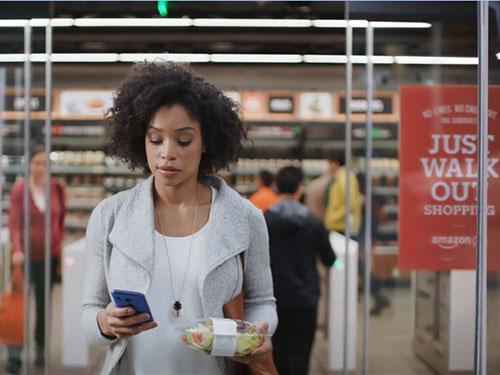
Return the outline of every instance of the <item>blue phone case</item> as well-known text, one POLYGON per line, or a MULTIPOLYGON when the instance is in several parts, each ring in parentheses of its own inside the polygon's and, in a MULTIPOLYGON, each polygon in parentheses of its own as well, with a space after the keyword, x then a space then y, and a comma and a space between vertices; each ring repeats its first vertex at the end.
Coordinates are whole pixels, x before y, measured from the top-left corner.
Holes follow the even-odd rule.
POLYGON ((153 317, 144 294, 138 292, 123 290, 113 290, 111 293, 114 301, 117 307, 126 307, 131 306, 135 310, 136 314, 144 313, 148 313, 150 317, 150 320, 142 322, 145 323, 153 320, 153 317))

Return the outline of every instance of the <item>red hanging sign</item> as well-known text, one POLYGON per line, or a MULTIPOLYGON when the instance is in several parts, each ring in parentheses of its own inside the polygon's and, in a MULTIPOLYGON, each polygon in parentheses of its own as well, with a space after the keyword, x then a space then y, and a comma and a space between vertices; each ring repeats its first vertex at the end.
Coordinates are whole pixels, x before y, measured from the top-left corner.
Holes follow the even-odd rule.
MULTIPOLYGON (((475 268, 477 232, 477 87, 461 85, 441 85, 437 86, 400 86, 400 145, 399 149, 400 167, 399 198, 399 253, 398 266, 402 269, 443 270, 475 268)), ((487 167, 488 181, 488 269, 500 270, 500 194, 500 87, 489 87, 489 131, 488 144, 489 150, 487 167)))

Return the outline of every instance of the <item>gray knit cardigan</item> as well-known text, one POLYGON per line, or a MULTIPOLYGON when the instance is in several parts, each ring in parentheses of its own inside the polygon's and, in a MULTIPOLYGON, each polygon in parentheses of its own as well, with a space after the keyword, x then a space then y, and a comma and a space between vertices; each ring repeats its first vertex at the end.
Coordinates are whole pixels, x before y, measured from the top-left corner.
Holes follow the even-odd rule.
MULTIPOLYGON (((154 242, 153 177, 149 177, 130 190, 124 191, 102 201, 93 211, 89 220, 86 235, 87 262, 81 319, 84 333, 92 344, 108 346, 108 350, 101 374, 133 374, 132 364, 121 361, 128 339, 107 340, 100 332, 96 322, 97 313, 105 308, 110 301, 110 290, 115 289, 135 290, 146 294, 150 285, 154 267, 154 242)), ((233 190, 220 178, 210 177, 202 182, 216 188, 218 192, 210 212, 211 218, 207 232, 205 247, 198 280, 198 285, 204 317, 223 317, 222 306, 240 292, 243 284, 243 273, 239 253, 245 252, 244 284, 245 320, 252 322, 265 321, 269 323, 269 332, 273 334, 278 323, 269 261, 268 234, 263 216, 259 210, 233 190)), ((218 358, 217 362, 222 373, 231 373, 231 362, 218 358)))

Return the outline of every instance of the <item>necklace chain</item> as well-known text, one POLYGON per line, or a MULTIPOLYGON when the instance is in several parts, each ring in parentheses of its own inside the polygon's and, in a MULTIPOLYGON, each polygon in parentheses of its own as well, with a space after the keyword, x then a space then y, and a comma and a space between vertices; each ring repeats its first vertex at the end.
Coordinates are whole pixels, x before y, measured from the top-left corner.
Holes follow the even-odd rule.
MULTIPOLYGON (((181 301, 184 289, 186 279, 190 264, 194 235, 194 231, 197 220, 200 195, 200 189, 198 185, 197 190, 197 199, 195 209, 195 213, 191 230, 189 251, 188 255, 188 259, 182 282, 179 298, 176 297, 175 293, 175 289, 173 281, 173 275, 169 253, 165 236, 162 232, 163 243, 167 257, 168 266, 169 270, 170 282, 172 295, 174 299, 174 308, 179 314, 182 307, 181 301)), ((160 225, 160 230, 163 232, 164 229, 158 203, 157 207, 157 211, 158 221, 160 225)))

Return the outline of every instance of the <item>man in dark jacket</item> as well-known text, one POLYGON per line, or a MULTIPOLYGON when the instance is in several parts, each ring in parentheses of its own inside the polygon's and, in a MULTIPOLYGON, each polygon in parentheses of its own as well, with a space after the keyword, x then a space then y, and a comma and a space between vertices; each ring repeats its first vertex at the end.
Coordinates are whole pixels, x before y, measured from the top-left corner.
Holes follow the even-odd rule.
POLYGON ((277 172, 276 180, 280 201, 269 208, 264 215, 267 223, 270 240, 270 255, 279 324, 273 338, 273 354, 280 375, 296 374, 303 375, 308 374, 309 359, 315 336, 318 299, 320 294, 319 285, 319 277, 316 266, 318 256, 326 267, 332 266, 336 258, 329 241, 329 236, 321 221, 317 218, 302 204, 298 201, 301 195, 303 175, 301 169, 294 167, 284 167, 277 172))

